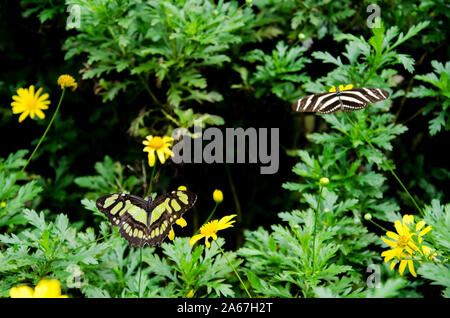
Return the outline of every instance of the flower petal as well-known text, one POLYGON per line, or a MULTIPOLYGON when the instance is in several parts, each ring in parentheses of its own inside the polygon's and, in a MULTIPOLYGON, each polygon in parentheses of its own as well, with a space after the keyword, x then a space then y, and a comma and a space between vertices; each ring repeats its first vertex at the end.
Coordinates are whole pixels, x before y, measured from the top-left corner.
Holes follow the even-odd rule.
POLYGON ((39 109, 36 110, 36 114, 40 119, 44 119, 45 118, 45 114, 39 109))
POLYGON ((157 153, 158 158, 161 163, 164 164, 166 159, 164 154, 164 150, 160 149, 162 150, 158 150, 156 151, 157 153))
POLYGON ((345 86, 344 89, 345 90, 349 90, 353 88, 354 87, 353 84, 349 84, 345 86))
POLYGON ((61 296, 61 287, 59 281, 55 279, 51 279, 49 280, 42 280, 36 285, 35 290, 34 297, 37 298, 53 298, 61 296))
POLYGON ((394 261, 392 262, 391 263, 390 267, 391 271, 396 267, 394 266, 398 263, 394 261))
POLYGON ((420 221, 416 224, 416 232, 423 228, 423 227, 426 223, 426 222, 422 220, 420 221))
POLYGON ((399 271, 400 275, 403 275, 404 270, 407 264, 407 260, 401 260, 399 268, 399 271))
POLYGON ((383 257, 385 257, 384 262, 387 262, 392 259, 396 256, 398 255, 398 249, 393 249, 382 252, 381 255, 383 257))
POLYGON ((168 136, 164 136, 163 139, 164 142, 170 142, 174 141, 174 138, 168 136))
POLYGON ((413 261, 411 260, 406 261, 408 262, 408 267, 411 274, 415 277, 417 277, 417 275, 414 269, 413 261))
POLYGON ((28 286, 20 286, 18 287, 12 287, 9 293, 11 298, 33 298, 34 294, 34 292, 32 288, 28 286))
POLYGON ((386 234, 388 237, 392 239, 397 241, 399 239, 399 235, 391 231, 387 231, 386 234))
POLYGON ((398 244, 397 243, 390 240, 386 239, 383 237, 380 238, 385 242, 385 243, 391 247, 396 248, 397 248, 398 244))
POLYGON ((397 219, 394 223, 394 226, 396 230, 399 235, 403 235, 403 228, 401 222, 398 220, 397 219))
POLYGON ((206 237, 202 234, 196 234, 198 235, 194 235, 193 238, 192 236, 189 242, 189 245, 193 245, 199 240, 204 237, 206 237))
POLYGON ((155 151, 149 151, 148 156, 148 163, 150 167, 153 167, 155 164, 156 159, 155 155, 155 151))
POLYGON ((421 237, 426 234, 430 231, 431 231, 432 227, 430 226, 428 226, 418 234, 418 237, 421 237))
POLYGON ((238 215, 236 214, 231 215, 225 216, 220 219, 218 223, 218 228, 219 230, 224 229, 230 227, 232 227, 232 225, 235 221, 236 220, 229 221, 236 216, 238 215))
POLYGON ((20 115, 19 120, 19 122, 21 122, 29 115, 29 111, 27 110, 26 110, 20 115))

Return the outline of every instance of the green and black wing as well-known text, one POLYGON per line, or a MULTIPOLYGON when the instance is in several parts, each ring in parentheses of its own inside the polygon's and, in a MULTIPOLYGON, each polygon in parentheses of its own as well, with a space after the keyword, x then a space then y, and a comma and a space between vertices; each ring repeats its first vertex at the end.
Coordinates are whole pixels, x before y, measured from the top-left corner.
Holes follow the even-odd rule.
POLYGON ((147 245, 161 245, 161 242, 166 238, 175 222, 182 217, 182 215, 194 205, 197 197, 194 193, 183 190, 177 190, 157 197, 153 203, 153 208, 150 215, 148 224, 149 232, 149 237, 147 241, 147 245))
POLYGON ((180 190, 176 190, 158 197, 153 201, 149 202, 137 196, 126 194, 111 194, 100 197, 96 203, 99 210, 105 214, 113 225, 120 227, 119 232, 132 246, 157 245, 161 245, 162 242, 169 233, 172 226, 186 211, 192 207, 196 200, 196 195, 192 192, 180 190))
POLYGON ((96 202, 97 208, 106 215, 109 221, 114 225, 120 227, 119 233, 134 246, 142 246, 141 242, 147 232, 148 216, 149 214, 147 201, 137 196, 126 194, 111 194, 100 197, 96 202))

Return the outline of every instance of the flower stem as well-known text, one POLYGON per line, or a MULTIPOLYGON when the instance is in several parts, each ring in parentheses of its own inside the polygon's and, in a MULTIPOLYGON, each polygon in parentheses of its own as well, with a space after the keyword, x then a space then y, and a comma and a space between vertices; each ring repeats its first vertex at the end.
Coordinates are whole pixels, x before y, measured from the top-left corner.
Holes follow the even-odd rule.
MULTIPOLYGON (((221 202, 216 202, 216 203, 212 211, 206 220, 203 224, 204 224, 208 223, 210 219, 211 219, 215 212, 217 208, 220 203, 221 202)), ((200 228, 198 230, 193 234, 197 234, 199 232, 200 228)))
POLYGON ((235 268, 230 261, 223 250, 217 242, 217 241, 214 240, 215 243, 227 261, 232 268, 237 277, 242 285, 247 294, 249 298, 253 298, 252 297, 242 280, 240 276, 237 272, 235 268))
POLYGON ((314 275, 315 269, 315 249, 316 233, 316 229, 317 217, 319 209, 322 193, 323 186, 321 184, 319 187, 319 195, 316 209, 314 213, 314 217, 313 236, 313 246, 312 253, 313 251, 312 264, 312 272, 314 275))
POLYGON ((58 112, 65 93, 65 89, 63 89, 61 95, 58 105, 43 135, 32 153, 25 164, 22 168, 20 172, 23 172, 26 168, 29 163, 34 156, 37 150, 45 138, 56 116, 58 112))
POLYGON ((155 175, 157 163, 156 159, 155 162, 155 163, 153 167, 152 172, 150 179, 149 185, 146 197, 149 197, 151 194, 152 190, 153 180, 155 175))
POLYGON ((386 232, 387 232, 389 231, 382 226, 370 219, 369 221, 381 229, 386 232))
POLYGON ((140 262, 139 273, 138 290, 138 298, 141 298, 141 282, 142 266, 142 251, 143 247, 140 247, 140 262))
POLYGON ((391 173, 399 183, 402 187, 403 189, 422 216, 424 216, 424 214, 422 210, 417 203, 406 187, 394 171, 390 164, 385 160, 383 156, 362 133, 359 129, 359 127, 357 126, 346 112, 344 112, 347 118, 353 126, 357 129, 359 133, 363 138, 366 142, 382 160, 391 173))
MULTIPOLYGON (((229 183, 232 194, 236 209, 237 219, 239 223, 242 219, 242 215, 240 203, 236 190, 231 173, 228 165, 225 165, 225 169, 229 183)), ((239 233, 239 235, 237 239, 238 245, 240 245, 242 241, 242 233, 239 233)))

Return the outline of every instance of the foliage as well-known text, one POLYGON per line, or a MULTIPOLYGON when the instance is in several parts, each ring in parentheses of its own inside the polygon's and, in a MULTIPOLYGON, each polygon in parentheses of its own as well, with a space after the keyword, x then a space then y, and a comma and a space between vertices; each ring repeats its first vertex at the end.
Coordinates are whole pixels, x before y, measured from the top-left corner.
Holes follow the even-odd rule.
MULTIPOLYGON (((164 259, 155 254, 148 254, 143 260, 158 277, 164 277, 167 281, 164 287, 176 292, 173 296, 186 297, 190 290, 194 291, 196 297, 231 297, 235 296, 232 285, 225 282, 232 273, 232 269, 223 255, 221 254, 218 246, 222 247, 225 242, 222 238, 217 239, 217 244, 212 244, 210 248, 206 248, 201 245, 195 247, 189 246, 187 238, 175 238, 173 244, 165 243, 162 244, 162 250, 164 254, 164 259)), ((232 262, 233 266, 237 266, 243 261, 236 258, 235 253, 228 252, 226 257, 232 262)))
POLYGON ((86 198, 96 198, 107 193, 125 192, 123 191, 136 192, 136 187, 142 182, 134 175, 127 177, 124 176, 125 167, 119 162, 114 162, 109 156, 105 156, 103 162, 97 162, 94 167, 98 175, 92 176, 77 177, 74 181, 78 186, 92 190, 94 191, 86 194, 86 198))
POLYGON ((434 263, 427 263, 420 267, 418 273, 424 277, 431 280, 433 285, 439 285, 444 287, 443 293, 443 297, 450 298, 450 265, 448 261, 450 256, 450 246, 448 238, 450 234, 450 204, 442 205, 437 200, 433 200, 430 206, 427 206, 425 210, 425 220, 432 226, 433 230, 431 233, 433 244, 437 251, 437 255, 435 256, 436 262, 434 263))
MULTIPOLYGON (((252 64, 256 65, 256 72, 250 72, 245 68, 240 68, 239 71, 243 81, 253 86, 257 87, 255 91, 255 97, 258 98, 269 91, 281 99, 289 101, 301 97, 301 92, 298 91, 294 85, 298 83, 304 83, 310 79, 305 72, 299 73, 310 60, 302 56, 306 49, 298 46, 289 48, 283 41, 277 43, 276 50, 272 50, 272 55, 267 55, 262 51, 258 49, 250 51, 244 60, 252 64), (261 66, 256 62, 263 63, 261 66)), ((239 85, 235 85, 234 88, 239 88, 239 85)))
POLYGON ((11 153, 6 159, 0 158, 0 202, 4 202, 4 206, 0 206, 0 226, 4 232, 6 226, 12 227, 14 225, 27 223, 21 212, 24 206, 32 202, 43 189, 43 188, 39 186, 37 180, 32 180, 25 183, 21 184, 26 177, 24 173, 18 169, 24 166, 26 161, 24 158, 28 151, 24 150, 20 150, 15 153, 11 153))
POLYGON ((0 234, 0 242, 6 246, 5 250, 0 252, 0 261, 1 267, 0 272, 2 276, 1 285, 1 297, 8 295, 9 289, 19 282, 30 282, 35 285, 41 279, 49 275, 63 281, 75 278, 70 276, 74 268, 78 268, 83 272, 88 272, 91 266, 98 264, 97 258, 108 246, 104 243, 96 243, 96 237, 92 227, 84 232, 77 232, 75 228, 71 227, 67 216, 63 214, 58 215, 54 222, 46 222, 43 212, 38 213, 33 210, 26 209, 22 212, 30 227, 17 234, 0 234))
POLYGON ((212 68, 219 68, 230 61, 229 52, 230 46, 240 42, 240 38, 237 34, 244 26, 247 19, 233 2, 215 4, 206 0, 184 1, 114 1, 68 1, 68 3, 81 6, 83 22, 78 34, 67 39, 64 47, 67 51, 66 60, 80 54, 87 55, 87 64, 83 74, 84 79, 98 78, 104 102, 113 100, 121 90, 146 90, 153 103, 165 109, 177 108, 195 101, 200 103, 205 102, 218 102, 224 97, 208 83, 204 75, 205 69, 212 68), (116 79, 119 73, 121 80, 116 79))
POLYGON ((435 99, 426 105, 423 110, 424 115, 432 111, 436 111, 434 113, 435 117, 429 121, 429 134, 434 135, 440 131, 443 126, 446 130, 450 130, 450 110, 448 110, 450 103, 450 84, 449 80, 450 70, 450 61, 448 61, 444 64, 437 61, 438 60, 434 60, 430 63, 433 67, 433 72, 423 75, 416 75, 414 78, 432 85, 434 89, 426 87, 422 85, 413 88, 409 95, 411 98, 421 98, 434 97, 435 99))
POLYGON ((35 0, 21 0, 21 4, 24 8, 22 15, 24 17, 28 17, 32 15, 36 14, 42 24, 43 23, 53 18, 57 15, 62 14, 65 10, 64 0, 45 1, 35 0))
POLYGON ((350 200, 336 204, 337 197, 333 192, 324 191, 323 206, 319 211, 317 221, 318 227, 315 245, 318 253, 313 258, 314 222, 314 215, 318 197, 307 195, 308 209, 280 213, 279 217, 288 225, 273 225, 271 233, 261 228, 256 231, 246 233, 246 243, 239 251, 240 255, 247 259, 247 274, 255 292, 264 297, 310 297, 317 296, 313 289, 319 286, 330 286, 335 293, 344 294, 350 297, 359 297, 363 283, 362 276, 351 264, 369 264, 378 257, 372 252, 367 250, 368 246, 376 241, 377 237, 367 231, 361 222, 356 223, 351 216, 343 216, 356 205, 356 200, 350 200), (354 284, 358 286, 357 290, 351 291, 354 284), (358 242, 353 241, 355 236, 359 237, 358 242))

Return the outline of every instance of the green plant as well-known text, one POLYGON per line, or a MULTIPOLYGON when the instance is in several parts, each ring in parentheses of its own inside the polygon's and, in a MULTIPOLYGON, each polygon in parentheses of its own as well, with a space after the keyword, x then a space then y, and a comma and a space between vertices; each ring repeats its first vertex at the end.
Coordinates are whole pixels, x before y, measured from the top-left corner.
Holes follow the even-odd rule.
POLYGON ((441 205, 440 201, 433 200, 430 205, 425 208, 425 219, 427 224, 431 225, 432 229, 430 233, 433 246, 436 250, 436 254, 434 257, 434 262, 430 262, 422 265, 418 270, 418 274, 432 281, 432 284, 442 286, 445 288, 442 293, 443 297, 450 298, 450 265, 448 261, 450 258, 450 245, 448 239, 450 236, 450 204, 441 205))
POLYGON ((0 241, 5 247, 0 253, 0 273, 2 277, 0 291, 1 298, 7 296, 10 288, 18 283, 30 283, 34 285, 41 279, 49 275, 65 282, 73 272, 73 268, 79 268, 83 272, 87 273, 92 265, 98 264, 98 259, 102 252, 109 246, 105 243, 97 243, 95 234, 92 228, 88 229, 84 232, 78 232, 75 228, 70 226, 68 217, 63 214, 56 216, 55 222, 46 222, 43 212, 38 213, 33 210, 26 209, 21 212, 28 225, 26 229, 17 234, 0 234, 0 241))
POLYGON ((266 55, 261 49, 255 49, 250 52, 242 59, 256 66, 256 72, 251 72, 246 68, 242 67, 236 68, 245 84, 243 85, 233 85, 234 88, 248 87, 250 85, 256 87, 255 92, 255 97, 259 98, 269 92, 275 95, 281 100, 292 101, 301 96, 301 92, 296 89, 296 85, 306 82, 310 79, 305 72, 300 73, 305 67, 305 65, 311 60, 303 56, 307 48, 299 46, 289 47, 282 40, 277 44, 271 55, 266 55))
POLYGON ((227 55, 230 45, 239 42, 241 38, 236 34, 244 27, 246 19, 235 2, 215 4, 206 0, 184 1, 117 1, 109 0, 104 2, 94 1, 67 1, 82 6, 82 25, 78 35, 69 38, 65 45, 67 60, 78 54, 86 55, 88 67, 83 74, 83 78, 102 78, 100 84, 107 95, 107 100, 112 100, 120 90, 130 89, 145 89, 151 98, 153 104, 170 109, 192 101, 203 102, 212 102, 222 100, 222 95, 210 87, 203 73, 203 69, 220 67, 231 60, 227 55), (107 79, 109 74, 121 74, 122 80, 107 79))
MULTIPOLYGON (((11 153, 6 159, 0 158, 0 202, 4 203, 0 205, 0 227, 9 227, 13 229, 14 225, 26 223, 26 220, 21 212, 24 206, 33 204, 33 200, 37 198, 38 194, 42 192, 43 188, 38 185, 38 180, 32 180, 25 183, 21 184, 22 180, 26 179, 25 173, 21 170, 25 165, 26 161, 24 158, 28 151, 26 150, 20 150, 15 153, 11 153)), ((2 229, 6 232, 6 228, 2 229)))
POLYGON ((124 192, 124 191, 136 193, 139 185, 141 185, 141 182, 146 182, 145 180, 141 180, 133 175, 127 177, 124 174, 126 167, 119 162, 114 162, 109 156, 105 156, 103 162, 96 162, 94 168, 99 175, 78 177, 73 181, 79 186, 90 190, 92 191, 86 194, 86 198, 95 199, 101 196, 109 193, 124 192))
POLYGON ((377 237, 367 231, 362 222, 355 222, 352 216, 347 214, 355 207, 357 201, 353 200, 337 203, 337 196, 325 188, 323 192, 323 199, 317 215, 317 230, 315 238, 317 244, 312 243, 314 235, 314 211, 317 205, 318 196, 305 195, 307 202, 308 208, 304 210, 295 210, 278 214, 286 225, 279 224, 271 226, 271 233, 261 228, 255 231, 245 231, 246 241, 243 248, 239 249, 239 254, 246 259, 247 275, 254 291, 264 297, 316 297, 315 288, 319 286, 332 288, 334 292, 345 294, 350 297, 359 297, 364 282, 360 273, 354 266, 368 265, 378 258, 373 251, 367 249, 369 245, 376 243, 377 237), (315 265, 313 270, 313 248, 316 248, 315 265), (353 240, 354 236, 358 236, 358 243, 353 240))
MULTIPOLYGON (((188 245, 188 238, 175 238, 173 243, 163 243, 162 248, 165 258, 160 258, 157 254, 144 255, 143 261, 148 264, 152 271, 161 277, 165 277, 167 286, 173 290, 176 290, 175 296, 186 297, 190 290, 193 290, 196 297, 204 297, 219 296, 232 297, 236 293, 233 289, 231 284, 226 283, 226 279, 233 275, 233 271, 225 258, 220 251, 219 246, 222 247, 225 242, 221 237, 217 241, 218 245, 212 244, 210 248, 205 248, 201 244, 195 247, 188 245)), ((235 267, 239 265, 242 261, 236 257, 236 253, 228 252, 225 254, 235 267)))
POLYGON ((434 118, 429 121, 429 131, 430 135, 434 135, 441 131, 444 127, 446 131, 450 129, 450 83, 449 79, 450 71, 450 61, 448 61, 444 64, 437 61, 438 60, 434 60, 430 63, 433 67, 433 72, 423 75, 416 75, 414 78, 432 85, 434 88, 428 88, 422 85, 413 88, 409 94, 409 97, 414 98, 427 98, 431 97, 435 99, 428 103, 417 112, 416 115, 422 112, 424 116, 433 111, 435 116, 434 118))
POLYGON ((42 24, 43 23, 54 18, 56 15, 60 15, 64 13, 66 7, 63 0, 42 1, 38 0, 21 0, 20 3, 25 9, 22 13, 22 17, 29 17, 34 14, 36 14, 42 24))

